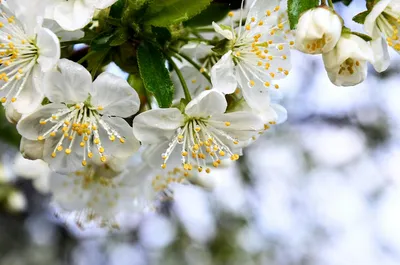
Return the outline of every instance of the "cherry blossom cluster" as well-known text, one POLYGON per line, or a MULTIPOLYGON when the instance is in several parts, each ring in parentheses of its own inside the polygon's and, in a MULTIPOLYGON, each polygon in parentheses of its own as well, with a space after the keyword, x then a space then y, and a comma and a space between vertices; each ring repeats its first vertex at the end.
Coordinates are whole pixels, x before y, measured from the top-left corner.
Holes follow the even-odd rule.
POLYGON ((352 86, 363 82, 367 76, 367 63, 371 63, 377 72, 384 72, 388 67, 390 62, 388 46, 392 47, 396 52, 400 51, 400 46, 398 33, 400 18, 399 0, 379 0, 377 1, 367 1, 367 10, 354 17, 353 20, 364 25, 365 33, 353 32, 349 28, 345 27, 343 19, 335 11, 331 2, 328 7, 324 0, 321 6, 311 9, 302 14, 298 23, 295 35, 296 49, 307 54, 322 54, 324 63, 328 76, 332 83, 338 86, 352 86))
MULTIPOLYGON (((387 44, 399 51, 398 30, 400 11, 396 0, 382 0, 371 6, 365 20, 365 30, 369 35, 369 41, 344 27, 343 20, 332 8, 325 5, 306 11, 300 18, 296 30, 290 30, 286 5, 278 0, 255 0, 248 10, 243 5, 239 11, 229 12, 224 20, 211 23, 206 31, 214 30, 211 40, 197 32, 165 49, 166 62, 173 70, 169 73, 175 90, 172 102, 169 107, 160 107, 149 92, 141 93, 135 85, 124 78, 104 71, 99 74, 90 70, 87 64, 78 63, 62 56, 62 48, 85 38, 85 29, 95 27, 94 18, 101 10, 108 10, 117 0, 7 0, 0 3, 0 100, 5 109, 6 116, 22 137, 20 151, 24 158, 40 161, 41 172, 47 172, 34 177, 39 190, 51 193, 54 202, 64 216, 73 215, 79 225, 90 222, 116 228, 117 214, 156 209, 157 203, 173 196, 175 184, 192 184, 196 178, 221 166, 223 160, 234 161, 239 159, 244 148, 252 144, 271 127, 285 121, 287 117, 286 109, 277 103, 280 88, 279 81, 289 75, 291 68, 291 50, 296 49, 307 54, 322 54, 328 75, 333 84, 345 86, 358 84, 366 78, 368 62, 372 63, 377 71, 384 71, 388 66, 387 44)), ((23 162, 29 172, 39 165, 29 166, 23 162)))

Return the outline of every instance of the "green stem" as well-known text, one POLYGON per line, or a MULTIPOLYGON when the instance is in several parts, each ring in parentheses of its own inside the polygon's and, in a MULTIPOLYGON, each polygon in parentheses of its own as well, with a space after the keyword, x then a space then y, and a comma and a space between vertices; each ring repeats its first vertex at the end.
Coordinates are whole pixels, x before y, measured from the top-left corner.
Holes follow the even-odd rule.
POLYGON ((332 0, 328 0, 328 5, 332 8, 334 8, 332 0))
POLYGON ((172 48, 170 48, 170 50, 184 59, 195 67, 211 84, 211 79, 209 75, 204 71, 201 71, 202 67, 195 62, 188 56, 184 54, 178 53, 180 52, 172 48))
POLYGON ((77 63, 81 64, 88 59, 91 55, 95 53, 96 52, 90 51, 92 52, 89 52, 78 61, 77 63))
POLYGON ((189 90, 189 89, 185 80, 182 74, 182 73, 171 57, 167 57, 167 59, 168 61, 176 72, 180 81, 181 85, 182 85, 185 97, 185 98, 189 103, 191 100, 191 96, 189 90))

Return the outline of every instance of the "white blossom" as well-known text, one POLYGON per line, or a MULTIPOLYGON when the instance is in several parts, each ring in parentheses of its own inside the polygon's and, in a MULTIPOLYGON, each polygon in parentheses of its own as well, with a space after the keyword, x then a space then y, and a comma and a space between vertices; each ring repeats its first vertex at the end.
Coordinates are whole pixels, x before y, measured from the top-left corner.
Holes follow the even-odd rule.
POLYGON ((400 0, 381 0, 379 1, 375 1, 375 4, 366 17, 364 23, 364 30, 374 39, 380 38, 382 33, 385 37, 388 45, 394 49, 395 51, 400 52, 399 28, 400 26, 400 0))
POLYGON ((133 130, 136 137, 144 144, 153 145, 152 149, 153 156, 149 155, 149 163, 153 165, 159 163, 162 168, 167 168, 167 163, 171 163, 172 167, 180 164, 186 173, 194 168, 200 172, 205 168, 206 172, 210 172, 209 164, 217 168, 222 158, 230 158, 235 161, 239 158, 240 148, 248 144, 254 135, 264 130, 264 125, 262 121, 258 116, 248 112, 241 112, 225 113, 227 106, 225 98, 221 93, 214 90, 209 90, 201 93, 188 104, 183 112, 176 108, 160 109, 149 110, 136 116, 133 123, 133 130))
POLYGON ((43 83, 45 94, 52 103, 41 107, 31 114, 25 117, 18 123, 17 128, 20 134, 29 140, 44 141, 43 160, 47 162, 53 170, 61 172, 69 172, 87 164, 87 159, 92 158, 94 152, 100 155, 101 161, 105 162, 108 158, 118 157, 122 158, 130 156, 138 149, 139 144, 132 133, 132 129, 123 118, 131 116, 138 111, 140 103, 139 98, 135 90, 123 79, 108 73, 101 73, 93 83, 90 73, 82 66, 66 59, 61 59, 58 64, 58 68, 48 73, 43 83))
POLYGON ((258 90, 258 95, 266 92, 271 87, 279 88, 276 80, 286 77, 289 73, 290 67, 290 47, 294 42, 287 43, 285 39, 284 25, 285 21, 278 23, 279 12, 280 8, 278 0, 268 1, 262 1, 258 0, 253 3, 248 14, 244 27, 239 27, 233 30, 233 21, 231 27, 223 26, 213 23, 215 30, 229 40, 229 49, 216 64, 212 67, 211 74, 211 78, 214 89, 226 94, 233 93, 239 86, 243 94, 244 99, 251 105, 251 95, 258 96, 250 90, 258 90))
POLYGON ((108 7, 117 1, 115 0, 54 0, 49 2, 46 9, 46 18, 55 20, 63 29, 70 31, 78 30, 86 26, 92 19, 96 9, 103 9, 108 7))
POLYGON ((314 54, 326 53, 332 50, 337 43, 341 35, 342 27, 342 22, 339 16, 334 11, 324 7, 319 7, 317 8, 311 9, 302 14, 297 25, 295 43, 297 49, 305 53, 314 54))
POLYGON ((39 106, 43 99, 43 93, 40 87, 40 83, 44 72, 50 70, 57 62, 60 56, 60 46, 58 38, 53 32, 46 28, 42 27, 42 15, 36 11, 41 10, 41 3, 37 0, 15 0, 0 4, 1 13, 0 18, 0 60, 1 64, 0 69, 0 102, 4 105, 12 104, 16 111, 23 113, 29 113, 39 106))
POLYGON ((346 33, 342 35, 334 49, 327 53, 323 54, 323 57, 325 68, 332 83, 338 86, 352 86, 361 83, 367 77, 367 62, 374 62, 374 56, 371 48, 369 44, 361 38, 353 34, 346 33))

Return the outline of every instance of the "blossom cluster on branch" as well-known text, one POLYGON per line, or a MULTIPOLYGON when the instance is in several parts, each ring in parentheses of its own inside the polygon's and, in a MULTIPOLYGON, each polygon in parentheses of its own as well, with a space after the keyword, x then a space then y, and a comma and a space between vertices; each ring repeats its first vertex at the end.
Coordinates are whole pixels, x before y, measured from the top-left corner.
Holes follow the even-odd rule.
POLYGON ((290 1, 287 5, 279 0, 254 0, 248 10, 243 3, 239 11, 229 10, 229 6, 207 0, 188 1, 184 0, 147 1, 142 0, 2 0, 0 6, 0 100, 6 111, 6 118, 15 125, 21 137, 20 152, 27 159, 44 161, 49 167, 44 191, 51 193, 55 203, 68 214, 75 213, 78 224, 91 221, 116 228, 115 217, 120 213, 156 208, 158 202, 172 198, 175 184, 196 184, 198 178, 223 165, 223 160, 234 161, 239 160, 243 149, 253 143, 272 126, 284 122, 287 116, 286 109, 276 102, 281 98, 279 81, 291 73, 291 51, 295 49, 307 54, 322 54, 328 77, 337 86, 357 85, 366 78, 368 61, 381 73, 389 66, 388 45, 399 51, 398 29, 400 16, 398 0, 367 1, 368 10, 356 16, 355 21, 364 23, 366 34, 351 31, 330 3, 306 0, 290 1), (127 79, 107 72, 106 67, 114 63, 128 75, 127 79))

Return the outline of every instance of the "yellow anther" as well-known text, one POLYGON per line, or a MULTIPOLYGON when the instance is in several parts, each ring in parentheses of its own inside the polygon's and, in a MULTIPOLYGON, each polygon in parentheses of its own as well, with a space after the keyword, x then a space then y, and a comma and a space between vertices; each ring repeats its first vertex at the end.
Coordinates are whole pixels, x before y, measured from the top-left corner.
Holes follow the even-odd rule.
POLYGON ((236 146, 239 142, 236 140, 232 142, 235 144, 236 146))
POLYGON ((51 137, 55 137, 56 136, 56 132, 51 132, 50 135, 51 137))
POLYGON ((195 131, 198 132, 200 132, 201 128, 199 127, 195 127, 195 131))
POLYGON ((93 153, 91 152, 89 152, 88 155, 89 158, 92 158, 93 157, 93 153))
POLYGON ((278 49, 281 50, 283 50, 284 47, 281 43, 279 46, 278 44, 278 49))
POLYGON ((291 46, 294 45, 294 41, 290 41, 289 43, 291 46))
POLYGON ((259 21, 258 25, 261 26, 265 23, 263 21, 259 21))
POLYGON ((279 85, 277 84, 276 84, 273 86, 277 89, 279 89, 279 85))
POLYGON ((165 169, 166 168, 166 164, 164 162, 161 166, 162 169, 165 169))
POLYGON ((249 31, 251 29, 250 25, 246 25, 245 28, 245 29, 249 31))
POLYGON ((215 161, 212 163, 215 168, 217 168, 219 165, 220 164, 216 161, 215 161))
POLYGON ((225 152, 221 150, 219 153, 220 156, 225 156, 225 152))
POLYGON ((264 130, 266 130, 270 128, 271 127, 267 124, 264 124, 264 130))
POLYGON ((233 12, 230 12, 229 11, 228 16, 233 17, 234 15, 234 13, 233 12))
POLYGON ((70 150, 69 148, 65 150, 65 152, 67 155, 71 154, 72 150, 71 152, 71 148, 70 150))
POLYGON ((210 171, 210 168, 206 168, 205 172, 206 170, 206 173, 210 173, 211 169, 210 171))
POLYGON ((264 86, 269 87, 270 85, 270 83, 268 81, 264 83, 264 86))
POLYGON ((4 97, 2 97, 0 101, 2 102, 0 103, 6 103, 7 99, 4 97))
POLYGON ((98 105, 97 110, 100 111, 104 110, 104 107, 103 106, 99 106, 98 105))
POLYGON ((45 125, 47 122, 45 120, 41 120, 40 123, 41 125, 45 125))
POLYGON ((183 156, 187 156, 188 154, 188 152, 184 151, 182 151, 181 155, 183 156))
POLYGON ((96 131, 97 130, 97 126, 96 125, 92 125, 92 130, 96 131))
POLYGON ((44 137, 42 136, 38 136, 37 140, 40 141, 44 140, 44 137))
POLYGON ((56 153, 54 151, 51 155, 52 158, 55 158, 56 157, 56 153))
POLYGON ((110 141, 115 141, 116 137, 113 135, 112 135, 109 137, 110 141))
POLYGON ((86 166, 87 165, 87 161, 85 160, 82 161, 82 166, 86 166))
POLYGON ((200 145, 196 144, 193 146, 193 150, 197 151, 198 149, 199 151, 199 146, 200 145))
POLYGON ((231 124, 231 123, 227 121, 228 122, 223 123, 226 125, 224 126, 230 126, 231 124))
POLYGON ((203 170, 203 168, 199 166, 198 168, 197 168, 199 173, 201 173, 203 170))
POLYGON ((61 152, 63 149, 63 145, 62 147, 61 145, 57 147, 57 151, 61 152))
POLYGON ((17 99, 14 97, 11 99, 11 102, 14 102, 12 103, 16 102, 17 99))
POLYGON ((100 143, 100 139, 99 138, 95 138, 94 140, 94 144, 96 144, 96 145, 100 143))
POLYGON ((86 141, 88 141, 89 137, 88 139, 88 136, 84 136, 83 140, 86 141))
POLYGON ((52 119, 55 120, 58 118, 56 115, 52 115, 52 119))
POLYGON ((184 136, 183 138, 183 135, 178 135, 178 140, 181 140, 179 141, 183 140, 184 136))
POLYGON ((104 153, 104 151, 105 151, 103 147, 101 147, 97 150, 99 150, 99 153, 104 153))
POLYGON ((255 82, 254 80, 250 80, 249 83, 249 84, 252 88, 253 86, 254 88, 255 82))
POLYGON ((85 142, 81 141, 83 142, 80 142, 80 146, 83 147, 85 146, 85 142))
POLYGON ((275 13, 276 12, 280 10, 280 6, 276 6, 274 9, 275 13))
POLYGON ((196 79, 192 79, 191 81, 194 85, 197 81, 196 79))
POLYGON ((123 138, 119 138, 120 142, 121 143, 125 143, 125 139, 123 138))
POLYGON ((269 10, 267 10, 266 13, 267 16, 270 16, 272 12, 269 10))
POLYGON ((100 160, 102 161, 100 162, 104 162, 103 163, 107 161, 105 160, 107 160, 105 156, 101 156, 100 160))

